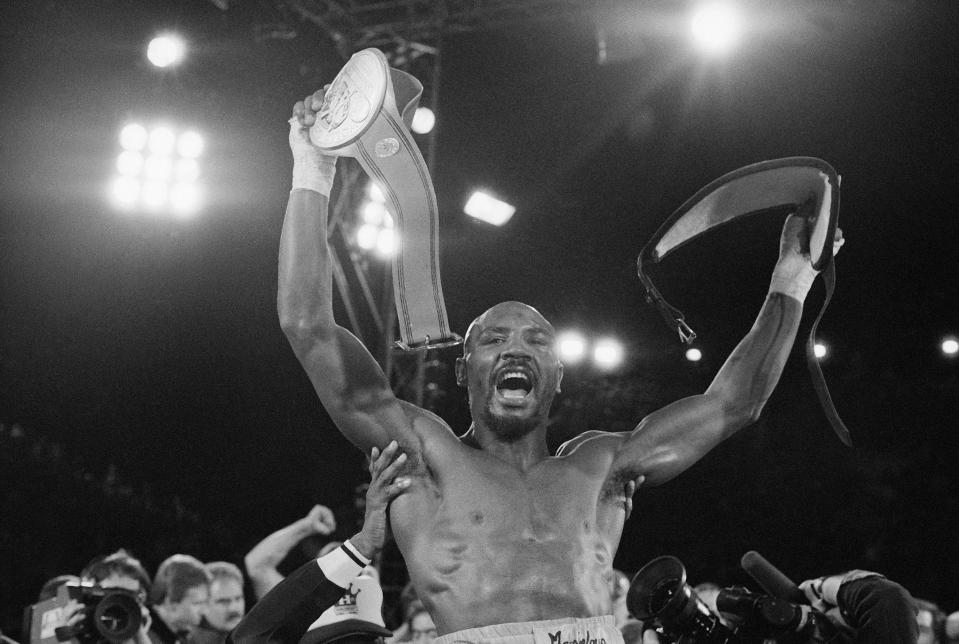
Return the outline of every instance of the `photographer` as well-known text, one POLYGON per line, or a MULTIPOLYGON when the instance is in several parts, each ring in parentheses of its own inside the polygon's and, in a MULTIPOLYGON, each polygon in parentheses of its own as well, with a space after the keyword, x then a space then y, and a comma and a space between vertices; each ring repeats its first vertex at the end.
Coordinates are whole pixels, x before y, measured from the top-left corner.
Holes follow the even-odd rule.
MULTIPOLYGON (((877 573, 859 570, 853 570, 841 574, 803 581, 798 588, 812 612, 797 625, 803 626, 798 630, 782 635, 782 641, 795 642, 852 642, 864 644, 905 644, 917 642, 918 630, 913 598, 902 586, 877 573)), ((764 639, 754 634, 740 637, 735 625, 744 625, 744 616, 722 612, 723 624, 731 624, 730 635, 724 639, 709 639, 709 641, 746 642, 781 641, 773 638, 764 639)), ((669 641, 648 625, 643 635, 643 644, 658 644, 669 641)), ((718 623, 721 617, 714 604, 710 609, 718 623)), ((705 604, 692 590, 693 600, 701 603, 706 611, 705 604)), ((778 600, 782 605, 791 603, 779 598, 767 596, 761 597, 778 600)), ((720 589, 719 595, 732 590, 734 595, 739 589, 720 589)), ((692 637, 688 639, 682 641, 706 641, 692 637)), ((809 610, 804 606, 792 605, 796 608, 809 610)), ((720 598, 719 604, 722 611, 723 602, 720 598)), ((692 627, 701 627, 697 621, 692 627)))
MULTIPOLYGON (((152 644, 148 634, 151 627, 151 615, 145 604, 150 588, 149 576, 140 562, 125 550, 121 549, 111 554, 96 557, 81 571, 80 582, 97 586, 103 589, 120 589, 130 591, 136 594, 141 614, 140 628, 132 638, 122 644, 152 644)), ((90 634, 82 625, 89 617, 90 607, 84 603, 72 598, 65 606, 61 614, 63 620, 57 625, 75 630, 75 636, 82 638, 90 634)), ((73 583, 68 578, 66 583, 73 583)))
POLYGON ((799 585, 812 607, 826 615, 830 620, 848 638, 840 641, 859 642, 866 644, 875 644, 917 642, 918 630, 913 598, 905 588, 877 573, 860 570, 853 570, 841 574, 804 581, 799 585))

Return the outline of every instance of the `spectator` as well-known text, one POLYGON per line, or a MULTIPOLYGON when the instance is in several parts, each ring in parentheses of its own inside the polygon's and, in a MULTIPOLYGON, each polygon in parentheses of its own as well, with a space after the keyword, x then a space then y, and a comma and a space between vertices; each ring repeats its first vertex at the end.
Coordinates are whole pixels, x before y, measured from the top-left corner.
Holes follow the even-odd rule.
POLYGON ((244 563, 251 582, 254 594, 258 599, 262 597, 285 577, 276 570, 280 563, 297 544, 305 538, 315 535, 331 535, 337 527, 332 510, 322 505, 315 505, 306 516, 269 535, 252 548, 245 557, 244 563))
POLYGON ((393 618, 393 623, 399 623, 391 637, 387 638, 386 644, 393 644, 401 642, 408 642, 412 639, 409 630, 409 620, 413 613, 423 607, 423 603, 419 599, 413 586, 412 582, 408 582, 401 591, 398 603, 394 608, 392 612, 393 618))
POLYGON ((429 613, 424 607, 421 606, 412 613, 408 621, 408 629, 410 636, 410 641, 420 644, 429 644, 432 640, 436 638, 437 633, 435 624, 429 613))
POLYGON ((223 644, 226 640, 227 636, 239 623, 245 612, 244 582, 242 573, 236 565, 223 561, 206 563, 206 569, 211 574, 210 597, 206 611, 198 627, 191 632, 189 640, 193 644, 223 644))
POLYGON ((945 622, 945 639, 948 644, 954 644, 959 641, 959 610, 948 615, 945 622))
MULTIPOLYGON (((151 644, 149 634, 152 624, 152 617, 146 606, 146 601, 150 588, 149 576, 140 562, 125 550, 121 549, 111 554, 96 557, 83 569, 79 578, 63 575, 48 581, 41 592, 41 598, 45 593, 53 591, 51 597, 57 594, 59 587, 66 583, 91 583, 106 589, 121 589, 130 591, 136 594, 142 613, 141 625, 136 635, 121 644, 151 644)), ((74 627, 83 622, 87 614, 87 607, 76 600, 70 600, 61 614, 61 622, 58 626, 74 627)))
POLYGON ((152 605, 152 625, 149 634, 153 644, 164 644, 185 643, 190 632, 199 625, 208 603, 211 578, 209 573, 200 561, 191 556, 183 554, 176 554, 163 561, 158 568, 149 597, 152 605))
POLYGON ((612 613, 616 622, 616 627, 622 629, 629 619, 629 612, 626 603, 626 595, 630 585, 630 581, 627 575, 619 570, 612 569, 611 587, 612 613))
POLYGON ((140 561, 124 550, 120 549, 111 554, 93 559, 81 572, 81 578, 92 581, 103 588, 122 588, 136 592, 140 599, 141 603, 145 603, 151 588, 150 578, 140 561))
POLYGON ((919 631, 918 644, 944 644, 946 640, 945 632, 946 616, 937 604, 927 600, 915 598, 916 618, 919 631))

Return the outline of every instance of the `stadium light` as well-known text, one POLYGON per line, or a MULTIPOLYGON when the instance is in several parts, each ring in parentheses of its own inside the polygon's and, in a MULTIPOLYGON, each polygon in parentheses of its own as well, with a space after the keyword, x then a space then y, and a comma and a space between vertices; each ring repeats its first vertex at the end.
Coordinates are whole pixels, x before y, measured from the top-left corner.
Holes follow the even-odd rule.
POLYGON ((728 52, 739 41, 741 27, 739 14, 733 6, 725 2, 714 2, 698 6, 693 12, 691 20, 691 29, 694 42, 701 51, 711 55, 719 55, 728 52))
POLYGON ((959 340, 953 337, 948 337, 943 340, 941 344, 941 350, 943 354, 949 357, 953 357, 959 354, 959 340))
POLYGON ((395 223, 385 204, 385 198, 376 184, 371 181, 367 186, 366 193, 367 197, 361 204, 359 210, 359 224, 355 230, 354 241, 357 247, 365 251, 374 251, 380 258, 389 258, 397 252, 400 240, 395 227, 395 223))
POLYGON ((477 190, 470 197, 464 207, 464 212, 470 216, 495 226, 503 226, 515 213, 515 207, 494 197, 486 192, 477 190))
POLYGON ((596 342, 593 349, 593 360, 596 366, 604 370, 610 370, 614 369, 620 365, 624 356, 623 346, 616 340, 609 338, 604 338, 596 342))
POLYGON ((418 134, 427 134, 432 130, 435 124, 435 114, 430 108, 421 106, 416 109, 411 126, 412 131, 418 134))
POLYGON ((816 358, 821 359, 825 358, 828 354, 828 347, 824 344, 817 342, 814 346, 814 354, 816 358))
POLYGON ((575 364, 581 362, 585 356, 587 347, 586 339, 581 333, 574 331, 565 331, 558 334, 556 341, 557 351, 561 361, 566 364, 575 364))
POLYGON ((182 217, 195 213, 202 206, 201 191, 197 183, 200 173, 198 158, 204 150, 203 136, 191 129, 178 135, 172 126, 164 124, 148 128, 139 123, 129 123, 122 127, 119 135, 120 151, 116 160, 116 175, 110 184, 109 195, 115 207, 125 211, 144 211, 154 213, 170 213, 182 217))
POLYGON ((149 44, 147 50, 147 56, 150 62, 157 67, 164 68, 177 65, 185 58, 186 47, 182 38, 174 34, 162 34, 152 39, 149 44))

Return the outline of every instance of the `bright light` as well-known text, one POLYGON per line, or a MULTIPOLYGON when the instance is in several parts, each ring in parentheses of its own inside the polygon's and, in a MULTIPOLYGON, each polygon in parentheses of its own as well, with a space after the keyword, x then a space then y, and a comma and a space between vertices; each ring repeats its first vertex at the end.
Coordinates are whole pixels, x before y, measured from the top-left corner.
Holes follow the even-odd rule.
POLYGON ((150 132, 148 145, 151 153, 158 155, 168 155, 173 151, 176 139, 174 132, 171 128, 164 126, 157 126, 150 132))
POLYGON ((202 207, 201 188, 195 183, 200 175, 198 156, 203 152, 203 139, 197 132, 190 130, 180 133, 167 123, 148 128, 136 123, 124 125, 120 132, 120 144, 123 149, 119 154, 116 161, 117 174, 111 184, 110 197, 116 207, 126 210, 135 209, 157 213, 166 212, 181 216, 192 214, 202 207))
POLYGON ((163 68, 178 64, 184 57, 186 49, 184 41, 176 35, 169 34, 156 37, 150 41, 147 51, 147 56, 151 63, 158 67, 163 68))
POLYGON ((166 205, 168 189, 166 184, 161 181, 151 181, 144 184, 142 194, 142 203, 149 211, 157 211, 161 209, 166 205))
POLYGON ((125 150, 140 151, 146 146, 148 136, 147 131, 141 124, 132 123, 125 126, 120 133, 120 139, 121 147, 125 150))
POLYGON ((620 343, 612 339, 602 339, 595 343, 593 351, 593 359, 596 365, 603 369, 612 369, 618 366, 622 362, 624 355, 623 347, 620 343))
POLYGON ((195 159, 189 158, 177 160, 175 171, 175 175, 177 180, 185 182, 196 181, 199 176, 199 164, 195 159))
POLYGON ((204 149, 205 143, 201 135, 194 131, 189 131, 180 135, 177 144, 177 150, 181 157, 188 158, 196 158, 200 156, 204 149))
POLYGON ((144 167, 144 173, 148 178, 158 180, 165 180, 169 178, 172 172, 172 162, 170 158, 166 156, 151 155, 146 160, 144 167))
POLYGON ((954 338, 948 338, 943 340, 941 346, 942 353, 948 356, 955 356, 959 351, 959 341, 954 338))
POLYGON ((702 353, 700 349, 694 347, 688 349, 685 354, 686 359, 691 362, 699 362, 702 358, 702 353))
POLYGON ((370 224, 376 226, 383 224, 386 215, 388 215, 385 205, 383 203, 374 201, 368 201, 363 206, 361 210, 361 217, 364 223, 370 224))
POLYGON ((513 215, 516 209, 511 205, 499 200, 484 192, 480 191, 475 191, 470 197, 464 208, 464 212, 468 215, 496 226, 500 226, 506 223, 513 215))
POLYGON ((821 359, 827 356, 828 352, 828 349, 826 345, 819 343, 814 344, 814 354, 817 358, 821 359))
POLYGON ((728 4, 721 2, 702 5, 696 9, 692 17, 691 26, 693 37, 697 46, 707 54, 721 54, 729 51, 739 38, 740 32, 740 18, 735 8, 728 4))
POLYGON ((412 131, 418 134, 425 134, 430 132, 433 128, 435 124, 435 115, 432 110, 426 107, 418 107, 415 111, 411 127, 412 131))
POLYGON ((140 153, 132 150, 126 150, 117 157, 117 170, 121 175, 128 176, 135 176, 139 174, 143 168, 144 164, 144 159, 140 153))
POLYGON ((382 228, 377 232, 376 245, 376 252, 382 256, 387 257, 393 256, 397 249, 397 237, 394 229, 390 228, 382 228))
POLYGON ((573 331, 566 331, 558 335, 556 342, 557 350, 561 361, 568 364, 574 364, 580 362, 585 356, 587 347, 585 338, 580 333, 573 331))
POLYGON ((368 185, 367 190, 369 198, 372 201, 380 203, 385 203, 386 199, 383 193, 379 187, 376 183, 371 181, 368 185))
POLYGON ((362 249, 367 250, 371 250, 376 246, 379 229, 378 227, 370 224, 363 224, 357 229, 356 236, 356 244, 362 249))
POLYGON ((121 176, 115 178, 111 186, 110 194, 111 198, 115 205, 121 208, 126 209, 132 208, 136 203, 139 197, 140 189, 139 181, 134 178, 126 176, 121 176))
POLYGON ((194 213, 200 208, 200 199, 199 190, 195 184, 191 183, 179 183, 174 185, 169 194, 170 205, 173 212, 179 215, 189 215, 194 213))

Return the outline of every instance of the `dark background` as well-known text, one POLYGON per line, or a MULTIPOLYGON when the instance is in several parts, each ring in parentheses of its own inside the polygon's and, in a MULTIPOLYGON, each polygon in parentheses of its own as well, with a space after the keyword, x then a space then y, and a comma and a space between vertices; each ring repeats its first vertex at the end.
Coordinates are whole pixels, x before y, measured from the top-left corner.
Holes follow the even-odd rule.
MULTIPOLYGON (((704 238, 654 269, 656 283, 699 332, 705 359, 691 365, 675 337, 645 303, 633 262, 643 244, 678 205, 713 178, 751 162, 804 154, 828 160, 843 176, 841 225, 849 241, 837 260, 839 288, 819 333, 832 349, 822 366, 856 447, 848 450, 835 439, 816 401, 798 346, 761 420, 663 488, 640 491, 615 564, 630 574, 659 553, 680 556, 694 581, 744 582, 738 557, 755 548, 796 580, 855 567, 881 571, 950 611, 959 609, 957 362, 940 354, 940 339, 957 331, 957 223, 959 6, 952 2, 742 3, 750 28, 737 49, 723 59, 705 60, 689 48, 683 3, 641 3, 630 20, 620 19, 622 59, 598 65, 593 26, 584 19, 536 21, 447 35, 443 40, 434 179, 440 206, 443 279, 451 323, 461 333, 474 316, 500 299, 521 299, 539 308, 559 327, 575 326, 618 336, 627 345, 628 363, 612 376, 570 366, 554 415, 554 443, 585 429, 629 429, 649 410, 702 389, 752 321, 766 291, 782 219, 748 221, 704 238), (461 205, 475 186, 488 185, 519 208, 508 225, 497 229, 465 218, 461 205)), ((2 21, 0 117, 0 627, 11 632, 47 577, 78 570, 94 555, 127 546, 151 568, 174 551, 238 562, 253 543, 321 502, 334 508, 348 537, 354 520, 353 489, 365 479, 362 458, 332 427, 277 326, 275 311, 276 252, 290 172, 286 122, 293 102, 330 80, 343 63, 323 31, 294 19, 295 39, 256 39, 255 25, 288 18, 270 2, 234 2, 226 12, 203 0, 6 2, 2 21), (115 212, 104 197, 123 122, 163 116, 194 125, 208 135, 203 164, 209 206, 188 222, 115 212), (184 66, 158 71, 144 59, 145 43, 162 28, 179 29, 193 48, 184 66)), ((460 432, 468 424, 463 395, 440 376, 437 408, 460 432)), ((817 284, 807 314, 822 300, 817 284)))

